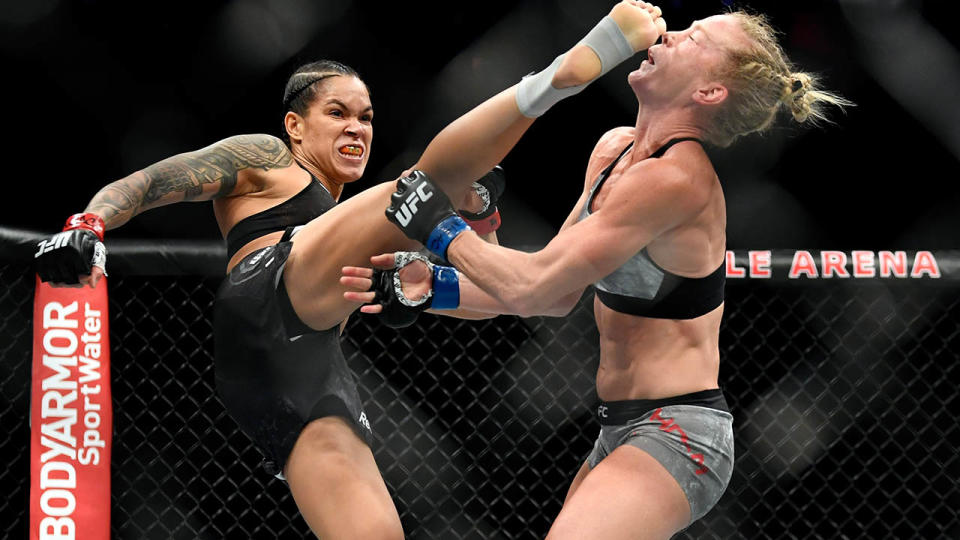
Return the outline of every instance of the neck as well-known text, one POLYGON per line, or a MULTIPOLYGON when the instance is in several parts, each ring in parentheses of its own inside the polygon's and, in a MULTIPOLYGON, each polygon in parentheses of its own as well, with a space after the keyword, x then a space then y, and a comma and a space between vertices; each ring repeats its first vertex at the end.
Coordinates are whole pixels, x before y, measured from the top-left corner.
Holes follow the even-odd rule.
POLYGON ((703 130, 693 120, 689 110, 676 107, 657 108, 641 104, 638 114, 635 130, 634 147, 637 151, 637 156, 649 156, 669 141, 678 138, 702 138, 703 130))
POLYGON ((338 202, 343 190, 343 184, 337 183, 325 176, 315 164, 305 157, 299 147, 295 147, 292 152, 296 161, 301 167, 309 172, 318 179, 336 201, 338 202))

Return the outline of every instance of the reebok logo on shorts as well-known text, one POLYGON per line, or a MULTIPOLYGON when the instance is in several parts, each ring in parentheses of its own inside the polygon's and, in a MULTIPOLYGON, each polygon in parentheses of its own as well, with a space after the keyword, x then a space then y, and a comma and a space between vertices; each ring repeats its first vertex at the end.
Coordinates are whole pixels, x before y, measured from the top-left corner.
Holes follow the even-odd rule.
POLYGON ((360 424, 367 429, 367 430, 372 432, 372 430, 366 414, 364 413, 366 412, 361 412, 360 416, 358 419, 358 423, 360 424))

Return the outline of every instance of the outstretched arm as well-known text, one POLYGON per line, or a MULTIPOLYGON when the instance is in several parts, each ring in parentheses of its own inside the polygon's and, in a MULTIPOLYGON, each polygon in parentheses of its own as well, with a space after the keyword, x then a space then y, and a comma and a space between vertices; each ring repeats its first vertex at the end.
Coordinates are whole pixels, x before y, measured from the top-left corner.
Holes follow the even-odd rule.
MULTIPOLYGON (((468 277, 461 273, 458 277, 459 308, 455 309, 426 309, 429 313, 463 319, 488 319, 500 314, 517 314, 512 311, 512 307, 472 283, 468 277)), ((359 311, 370 314, 382 314, 386 308, 385 303, 394 301, 378 297, 377 292, 371 290, 375 278, 373 269, 368 267, 355 267, 349 266, 342 269, 341 284, 350 289, 343 294, 347 301, 365 303, 359 311)), ((431 289, 433 285, 430 271, 423 265, 411 264, 400 274, 404 295, 408 297, 418 297, 431 289)), ((536 315, 557 316, 566 316, 576 304, 582 294, 582 290, 555 299, 552 305, 540 310, 536 315)), ((371 257, 371 263, 378 268, 388 268, 393 265, 395 254, 390 253, 371 257)))
MULTIPOLYGON (((469 279, 460 285, 459 306, 467 309, 525 316, 565 314, 573 306, 585 287, 610 274, 654 239, 682 223, 688 222, 705 208, 710 198, 710 186, 704 178, 694 176, 682 163, 662 158, 642 161, 629 167, 615 184, 610 185, 603 206, 581 220, 568 219, 563 230, 540 251, 528 253, 485 243, 471 231, 461 232, 452 239, 445 251, 446 258, 469 279)), ((345 268, 342 283, 356 291, 370 286, 362 281, 370 269, 345 268)), ((352 291, 348 299, 365 302, 373 301, 372 295, 352 291)), ((575 210, 577 216, 588 198, 583 195, 575 210)), ((382 259, 374 258, 374 264, 382 264, 382 259)), ((370 312, 373 308, 364 307, 363 311, 370 312)))
POLYGON ((453 265, 469 276, 472 283, 506 307, 505 312, 526 316, 550 313, 560 299, 582 291, 584 287, 608 275, 657 237, 700 212, 708 202, 709 190, 685 172, 682 167, 664 160, 652 160, 633 165, 616 184, 611 186, 602 208, 559 233, 544 249, 531 254, 483 243, 472 233, 459 234, 448 247, 447 256, 453 265))
POLYGON ((203 201, 257 191, 263 188, 264 178, 255 172, 288 167, 293 163, 292 155, 280 139, 267 135, 243 135, 228 138, 202 149, 173 156, 104 186, 88 204, 84 213, 72 216, 63 232, 39 243, 35 258, 40 279, 56 284, 87 285, 94 287, 104 274, 106 252, 102 243, 104 231, 121 226, 135 216, 149 209, 182 201, 203 201))
POLYGON ((259 188, 255 180, 238 185, 241 171, 248 169, 267 170, 288 167, 293 163, 292 155, 281 140, 269 135, 256 134, 230 137, 199 150, 172 156, 103 187, 88 204, 85 211, 100 216, 108 230, 121 226, 135 216, 149 209, 183 201, 206 201, 237 194, 255 191, 259 188))
MULTIPOLYGON (((465 274, 459 274, 459 303, 460 309, 451 311, 447 310, 433 312, 442 315, 465 318, 476 318, 477 313, 496 314, 513 314, 511 307, 471 282, 465 274)), ((341 284, 351 289, 343 294, 347 300, 366 304, 359 309, 364 313, 377 314, 382 313, 384 306, 377 303, 377 294, 372 291, 372 280, 374 273, 372 268, 348 266, 342 269, 341 284)), ((617 128, 605 134, 598 142, 592 153, 586 172, 583 190, 579 199, 560 228, 561 233, 578 222, 586 204, 595 178, 606 162, 600 158, 597 150, 628 128, 617 128)), ((399 273, 404 292, 412 296, 421 295, 432 288, 431 275, 425 268, 415 268, 411 265, 408 269, 399 273)), ((582 295, 584 286, 556 298, 552 305, 542 308, 537 314, 549 316, 565 316, 574 308, 582 295)), ((371 262, 374 267, 383 269, 393 267, 395 254, 389 253, 372 257, 371 262)))

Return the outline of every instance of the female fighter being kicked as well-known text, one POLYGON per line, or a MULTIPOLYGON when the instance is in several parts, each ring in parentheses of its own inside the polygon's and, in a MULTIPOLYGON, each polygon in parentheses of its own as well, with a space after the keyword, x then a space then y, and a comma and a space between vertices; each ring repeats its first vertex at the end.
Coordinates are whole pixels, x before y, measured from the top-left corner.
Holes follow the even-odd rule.
MULTIPOLYGON (((338 283, 342 266, 366 264, 373 254, 420 247, 385 219, 384 211, 397 184, 389 181, 364 191, 336 205, 344 184, 360 178, 370 152, 373 110, 367 88, 353 70, 330 61, 301 68, 287 81, 284 124, 291 146, 268 134, 231 137, 200 150, 173 156, 101 188, 83 212, 70 218, 64 231, 45 242, 35 261, 43 281, 94 286, 104 273, 103 233, 149 209, 182 201, 213 201, 214 212, 228 248, 227 274, 217 294, 214 309, 216 387, 227 410, 264 455, 273 472, 282 473, 307 524, 322 538, 402 538, 402 526, 368 444, 371 429, 338 342, 338 327, 361 303, 344 299, 345 288, 338 283)), ((516 114, 515 89, 507 90, 447 128, 477 132, 469 153, 456 144, 443 148, 433 145, 430 158, 419 166, 430 173, 454 201, 475 200, 473 184, 499 162, 533 120, 503 121, 504 114, 516 114), (485 167, 464 166, 466 152, 485 167)), ((525 100, 533 105, 555 98, 555 86, 569 86, 568 80, 588 81, 656 41, 664 26, 648 5, 626 0, 569 52, 567 61, 550 66, 556 80, 520 85, 525 100)), ((434 308, 451 308, 451 298, 438 293, 431 302, 434 308)), ((434 282, 445 282, 440 272, 434 282)))
MULTIPOLYGON (((847 101, 819 89, 813 75, 796 71, 782 51, 769 24, 760 16, 734 12, 699 20, 683 31, 667 32, 627 80, 639 103, 635 126, 612 129, 599 140, 588 162, 582 195, 556 237, 537 253, 526 253, 483 243, 464 226, 432 184, 444 185, 453 173, 439 148, 474 148, 486 142, 484 132, 468 131, 464 124, 524 127, 564 93, 554 89, 539 93, 543 101, 528 100, 526 92, 552 81, 555 88, 576 85, 594 75, 588 61, 576 62, 577 48, 547 70, 522 81, 515 95, 493 98, 447 128, 430 143, 412 175, 402 180, 387 213, 396 226, 462 271, 457 286, 433 283, 434 290, 457 288, 460 308, 524 316, 567 314, 590 283, 595 285, 594 311, 600 337, 600 358, 596 387, 601 402, 595 411, 601 428, 593 449, 574 478, 548 538, 668 538, 704 515, 718 502, 730 479, 734 464, 733 420, 719 386, 719 329, 724 306, 725 204, 721 184, 702 145, 728 146, 741 135, 766 129, 783 107, 799 122, 823 119, 822 104, 847 105, 847 101), (436 193, 411 213, 403 206, 419 193, 436 193), (571 62, 583 70, 560 73, 571 62)), ((345 268, 342 283, 354 289, 345 298, 372 303, 361 311, 379 314, 382 300, 392 294, 411 304, 429 287, 431 275, 420 264, 408 266, 398 288, 371 293, 370 268, 345 268)), ((474 174, 491 163, 465 156, 459 165, 474 174)), ((394 254, 371 258, 379 269, 394 266, 394 254)))

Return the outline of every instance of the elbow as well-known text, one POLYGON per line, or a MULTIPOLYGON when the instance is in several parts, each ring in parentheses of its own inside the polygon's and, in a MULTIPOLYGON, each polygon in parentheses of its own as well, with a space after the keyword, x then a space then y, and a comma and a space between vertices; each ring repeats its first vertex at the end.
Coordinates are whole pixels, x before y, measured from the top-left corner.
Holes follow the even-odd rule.
POLYGON ((512 311, 519 316, 525 318, 537 316, 560 317, 564 317, 568 315, 576 305, 576 303, 567 304, 556 303, 552 304, 534 299, 528 298, 517 300, 512 311))
POLYGON ((547 315, 554 317, 565 317, 569 315, 573 310, 577 303, 572 303, 570 304, 563 304, 554 306, 550 313, 547 315))
POLYGON ((536 306, 529 302, 523 301, 517 301, 511 309, 516 315, 522 318, 527 318, 541 315, 543 310, 538 310, 536 306))
POLYGON ((519 288, 515 287, 511 287, 502 294, 500 299, 505 308, 504 312, 516 315, 522 317, 529 317, 529 306, 525 299, 525 296, 519 288))

